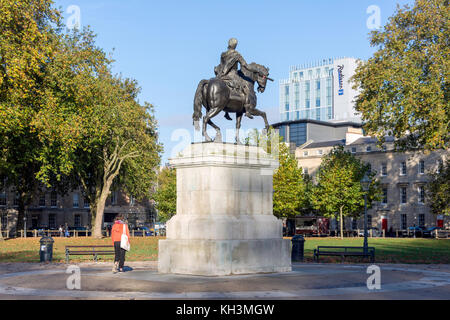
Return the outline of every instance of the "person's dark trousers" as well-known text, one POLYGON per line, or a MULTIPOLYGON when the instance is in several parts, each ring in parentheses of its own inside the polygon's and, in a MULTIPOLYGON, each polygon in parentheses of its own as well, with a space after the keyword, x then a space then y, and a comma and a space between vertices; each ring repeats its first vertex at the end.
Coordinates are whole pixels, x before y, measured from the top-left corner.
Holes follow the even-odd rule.
POLYGON ((121 269, 124 267, 125 257, 126 250, 120 247, 121 242, 120 241, 116 241, 115 243, 114 241, 115 255, 115 262, 119 262, 118 268, 121 269))

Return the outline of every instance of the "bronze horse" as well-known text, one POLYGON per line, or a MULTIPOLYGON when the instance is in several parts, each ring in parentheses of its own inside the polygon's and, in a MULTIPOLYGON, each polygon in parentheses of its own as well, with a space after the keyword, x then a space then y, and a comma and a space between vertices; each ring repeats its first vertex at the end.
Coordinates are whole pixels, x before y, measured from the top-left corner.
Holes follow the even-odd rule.
POLYGON ((257 99, 254 87, 256 81, 258 84, 258 92, 262 93, 265 91, 267 80, 274 81, 268 77, 269 73, 269 69, 261 65, 254 63, 250 63, 247 68, 243 66, 239 72, 242 79, 245 94, 237 94, 232 91, 223 80, 216 78, 200 81, 195 95, 193 120, 196 131, 200 130, 200 120, 202 117, 202 106, 204 106, 207 112, 203 119, 202 134, 207 142, 214 141, 207 135, 207 123, 217 131, 215 142, 222 142, 221 129, 210 120, 223 111, 230 113, 236 113, 236 143, 240 144, 239 135, 239 131, 243 115, 247 109, 251 115, 260 116, 264 119, 266 130, 270 128, 267 120, 266 113, 255 108, 257 104, 257 99))

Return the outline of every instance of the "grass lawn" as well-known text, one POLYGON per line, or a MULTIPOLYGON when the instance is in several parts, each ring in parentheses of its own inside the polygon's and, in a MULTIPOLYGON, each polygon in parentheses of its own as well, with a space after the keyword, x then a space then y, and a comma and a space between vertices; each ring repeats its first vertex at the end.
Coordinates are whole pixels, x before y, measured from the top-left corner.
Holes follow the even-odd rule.
MULTIPOLYGON (((419 263, 428 264, 435 263, 450 264, 450 241, 446 240, 401 238, 400 239, 382 238, 369 238, 369 246, 374 246, 376 249, 376 262, 381 263, 419 263)), ((39 262, 39 238, 30 238, 26 239, 14 239, 0 242, 0 262, 39 262)), ((158 256, 158 240, 164 238, 154 237, 143 238, 137 237, 131 239, 131 251, 127 254, 126 261, 156 261, 158 256)), ((65 245, 112 245, 110 238, 100 240, 91 238, 54 238, 53 262, 65 262, 65 245)), ((313 261, 313 251, 318 245, 353 246, 362 246, 363 242, 363 238, 349 238, 342 240, 334 238, 306 238, 305 247, 305 261, 313 261)), ((71 256, 71 262, 92 261, 92 257, 88 256, 71 256)), ((321 258, 321 262, 340 262, 340 258, 328 257, 321 258)), ((113 256, 99 257, 99 261, 113 261, 113 256)), ((348 262, 358 262, 362 259, 349 257, 345 260, 348 262)))
MULTIPOLYGON (((379 263, 402 263, 431 264, 435 263, 440 264, 450 264, 450 241, 446 240, 403 238, 368 238, 368 245, 375 248, 375 261, 379 263)), ((318 246, 363 246, 363 238, 346 238, 343 240, 335 238, 305 238, 305 261, 313 261, 313 255, 314 249, 318 246)), ((338 257, 320 257, 321 262, 339 262, 342 260, 338 257)), ((360 257, 347 257, 346 261, 352 262, 363 261, 360 257)), ((370 260, 366 257, 365 261, 370 260)))
MULTIPOLYGON (((40 262, 39 251, 40 247, 39 238, 28 238, 26 239, 13 239, 0 242, 0 262, 40 262)), ((131 249, 126 256, 126 261, 157 261, 158 243, 159 237, 148 237, 144 238, 130 238, 131 249)), ((61 238, 55 237, 53 247, 53 262, 60 263, 65 261, 65 246, 107 245, 112 245, 111 238, 99 239, 79 237, 81 238, 61 238)), ((70 262, 94 261, 92 256, 74 256, 70 255, 70 262)), ((114 255, 99 256, 98 261, 113 261, 114 255)))

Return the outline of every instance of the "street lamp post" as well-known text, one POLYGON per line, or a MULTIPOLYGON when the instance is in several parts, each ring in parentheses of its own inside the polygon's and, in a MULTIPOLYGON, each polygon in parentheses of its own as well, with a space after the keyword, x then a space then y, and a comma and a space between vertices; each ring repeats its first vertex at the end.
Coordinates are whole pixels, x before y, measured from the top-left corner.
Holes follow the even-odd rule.
POLYGON ((368 229, 367 208, 367 196, 369 189, 370 184, 371 182, 367 172, 366 173, 361 181, 362 188, 364 192, 364 242, 363 246, 364 250, 364 254, 367 254, 368 250, 368 229))

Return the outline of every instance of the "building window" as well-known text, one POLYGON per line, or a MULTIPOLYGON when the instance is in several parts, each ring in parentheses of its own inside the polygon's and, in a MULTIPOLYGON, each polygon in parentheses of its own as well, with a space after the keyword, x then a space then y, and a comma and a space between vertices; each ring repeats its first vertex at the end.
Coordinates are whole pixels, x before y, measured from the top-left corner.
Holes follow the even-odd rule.
POLYGON ((74 193, 73 196, 73 208, 79 208, 79 197, 78 193, 74 193))
POLYGON ((382 204, 388 204, 388 188, 386 187, 384 187, 382 191, 383 191, 383 195, 382 204))
POLYGON ((407 167, 406 162, 401 162, 400 175, 405 176, 407 173, 407 167))
POLYGON ((332 104, 332 80, 333 79, 329 78, 327 80, 327 106, 331 106, 332 104))
POLYGON ((310 108, 310 97, 311 93, 310 88, 310 81, 306 81, 305 84, 305 108, 310 108))
POLYGON ((356 147, 352 147, 351 152, 351 153, 355 154, 357 152, 357 148, 356 147))
POLYGON ((41 193, 39 200, 39 206, 41 207, 45 207, 46 205, 46 200, 45 193, 41 193))
POLYGON ((318 150, 317 153, 319 155, 323 155, 323 150, 318 150))
POLYGON ((401 217, 401 228, 402 230, 406 230, 407 228, 407 216, 406 214, 402 214, 401 217))
POLYGON ((51 191, 51 207, 57 207, 57 194, 54 190, 52 193, 51 191))
POLYGON ((115 191, 112 191, 111 194, 111 204, 113 205, 117 204, 117 195, 115 191))
POLYGON ((372 151, 372 147, 371 146, 367 146, 366 150, 367 152, 371 152, 372 151))
POLYGON ((52 229, 56 228, 56 214, 49 214, 49 228, 52 229))
POLYGON ((381 174, 383 176, 387 176, 387 163, 382 163, 381 174))
POLYGON ((368 227, 369 228, 373 227, 372 226, 372 215, 367 215, 368 227))
POLYGON ((7 195, 5 190, 1 190, 3 191, 0 191, 0 206, 6 206, 7 202, 7 195))
POLYGON ((425 172, 425 164, 424 160, 421 160, 419 163, 419 174, 424 174, 425 172))
POLYGON ((74 216, 74 223, 75 227, 81 227, 81 215, 78 214, 74 216))
POLYGON ((309 151, 304 151, 303 154, 304 157, 307 157, 309 153, 307 152, 309 151))
POLYGON ((295 109, 298 110, 299 108, 300 101, 299 100, 299 84, 295 84, 295 109))
POLYGON ((133 206, 131 207, 135 206, 135 200, 134 196, 131 195, 130 198, 130 206, 133 206))
POLYGON ((304 174, 308 175, 309 173, 309 169, 307 168, 303 168, 303 170, 304 174))
POLYGON ((388 146, 384 145, 382 147, 383 152, 386 152, 387 151, 387 147, 388 146))
POLYGON ((315 92, 316 100, 316 107, 320 107, 321 103, 321 94, 320 87, 321 89, 320 80, 317 80, 316 83, 316 94, 315 92))
POLYGON ((418 193, 419 203, 423 204, 425 201, 425 187, 423 186, 419 186, 418 191, 418 193))
POLYGON ((407 189, 406 187, 402 187, 400 188, 401 198, 401 204, 406 204, 407 202, 407 189))
POLYGON ((87 197, 84 197, 84 208, 88 209, 89 207, 90 209, 89 199, 88 201, 87 197))
POLYGON ((19 197, 20 197, 18 192, 16 192, 15 195, 13 204, 15 207, 19 206, 19 197))
POLYGON ((419 214, 419 225, 420 227, 424 227, 425 225, 425 215, 423 214, 419 214))
POLYGON ((306 134, 306 124, 302 123, 304 124, 292 124, 290 127, 289 137, 291 142, 296 144, 296 146, 299 146, 305 143, 307 135, 306 134))

